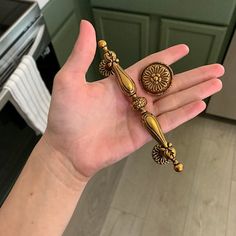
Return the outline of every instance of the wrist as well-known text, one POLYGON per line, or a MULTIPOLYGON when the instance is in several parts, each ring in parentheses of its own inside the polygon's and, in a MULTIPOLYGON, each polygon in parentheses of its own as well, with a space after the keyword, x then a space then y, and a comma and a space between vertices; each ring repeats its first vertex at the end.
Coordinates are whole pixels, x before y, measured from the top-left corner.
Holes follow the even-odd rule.
POLYGON ((36 148, 37 152, 39 152, 40 160, 45 166, 51 174, 52 175, 57 179, 57 181, 61 182, 65 187, 74 191, 81 191, 81 187, 84 187, 87 183, 89 179, 89 177, 87 177, 82 174, 76 169, 68 158, 51 144, 48 138, 46 133, 45 133, 40 140, 36 148))
POLYGON ((47 143, 44 135, 34 149, 8 197, 4 203, 0 213, 0 234, 4 232, 4 235, 62 235, 64 230, 70 219, 74 210, 88 180, 82 176, 72 168, 69 168, 69 164, 65 164, 65 160, 63 156, 47 143))

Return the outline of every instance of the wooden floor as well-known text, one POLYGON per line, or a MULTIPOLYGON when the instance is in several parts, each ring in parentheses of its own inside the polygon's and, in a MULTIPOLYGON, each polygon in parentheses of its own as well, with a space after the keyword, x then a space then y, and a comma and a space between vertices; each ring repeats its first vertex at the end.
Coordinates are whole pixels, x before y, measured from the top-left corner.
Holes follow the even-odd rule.
MULTIPOLYGON (((173 131, 168 135, 168 139, 173 143, 177 150, 178 159, 184 162, 185 168, 184 173, 175 173, 171 165, 163 166, 159 166, 154 163, 149 155, 154 144, 154 142, 149 143, 135 153, 130 156, 126 161, 118 182, 115 186, 115 191, 112 189, 112 199, 109 200, 109 206, 103 216, 96 211, 93 215, 98 215, 99 232, 93 235, 93 229, 85 224, 81 225, 82 220, 77 218, 74 222, 76 222, 76 226, 71 224, 64 236, 82 236, 86 235, 113 236, 232 236, 236 236, 236 125, 202 117, 198 117, 173 131), (83 227, 83 233, 78 230, 69 230, 83 227)), ((109 191, 106 189, 102 198, 105 200, 109 191)), ((96 201, 96 185, 92 191, 96 201)), ((84 213, 83 218, 91 213, 84 213)), ((101 186, 98 187, 101 195, 101 186)), ((93 223, 96 229, 96 223, 93 223)), ((81 205, 85 204, 81 201, 81 205)))

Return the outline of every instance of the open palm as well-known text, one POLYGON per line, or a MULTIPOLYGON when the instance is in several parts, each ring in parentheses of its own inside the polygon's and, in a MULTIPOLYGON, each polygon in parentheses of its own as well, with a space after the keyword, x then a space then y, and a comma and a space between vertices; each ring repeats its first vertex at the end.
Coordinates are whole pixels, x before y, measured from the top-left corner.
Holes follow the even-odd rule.
MULTIPOLYGON (((117 84, 115 77, 111 77, 92 83, 87 83, 85 79, 85 74, 93 59, 96 48, 96 41, 94 29, 90 23, 82 20, 81 25, 79 38, 70 57, 67 62, 55 78, 51 103, 48 126, 44 136, 48 143, 56 150, 63 154, 66 159, 70 161, 75 169, 85 176, 91 176, 100 169, 113 163, 123 158, 140 147, 152 138, 150 136, 142 126, 140 119, 140 115, 131 108, 130 103, 121 92, 117 84)), ((193 118, 205 109, 205 103, 201 100, 220 90, 222 86, 221 81, 217 78, 223 75, 224 71, 223 67, 217 64, 205 66, 175 75, 170 89, 162 96, 156 97, 144 94, 138 83, 138 79, 142 70, 151 63, 156 62, 161 62, 170 65, 184 56, 188 53, 188 47, 185 45, 177 45, 157 53, 151 55, 131 66, 126 71, 136 83, 138 96, 146 96, 148 102, 147 109, 156 115, 161 126, 164 132, 168 132, 183 123, 193 118)))

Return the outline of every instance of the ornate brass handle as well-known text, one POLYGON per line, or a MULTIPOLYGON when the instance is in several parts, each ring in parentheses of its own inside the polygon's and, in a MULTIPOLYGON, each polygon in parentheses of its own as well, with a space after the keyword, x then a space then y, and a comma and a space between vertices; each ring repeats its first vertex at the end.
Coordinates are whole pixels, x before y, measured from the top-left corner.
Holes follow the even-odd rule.
POLYGON ((176 158, 176 151, 172 144, 166 141, 165 137, 163 133, 156 117, 145 109, 147 102, 146 98, 137 96, 136 86, 134 81, 132 79, 122 68, 119 64, 119 60, 116 55, 113 51, 108 50, 107 43, 103 40, 98 41, 98 46, 103 49, 104 53, 103 57, 104 57, 99 66, 99 70, 102 75, 106 77, 111 74, 115 74, 120 87, 123 93, 127 96, 131 98, 132 105, 134 109, 140 112, 142 116, 142 121, 146 129, 158 143, 154 147, 152 152, 152 156, 155 162, 161 164, 165 164, 172 161, 174 166, 175 171, 180 172, 183 170, 183 164, 179 162, 176 158))

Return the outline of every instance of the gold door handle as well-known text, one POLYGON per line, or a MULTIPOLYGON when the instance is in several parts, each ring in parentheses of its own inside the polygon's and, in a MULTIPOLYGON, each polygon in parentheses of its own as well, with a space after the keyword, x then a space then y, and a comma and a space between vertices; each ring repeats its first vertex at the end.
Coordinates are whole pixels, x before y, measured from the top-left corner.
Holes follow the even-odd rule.
POLYGON ((162 131, 159 123, 156 117, 145 109, 147 102, 146 98, 137 96, 136 86, 134 81, 132 79, 122 68, 119 64, 119 60, 114 52, 107 49, 107 43, 103 40, 98 41, 98 46, 103 49, 104 53, 103 55, 103 59, 99 65, 99 69, 100 73, 104 76, 108 76, 111 74, 115 74, 117 78, 118 83, 123 93, 127 96, 131 98, 132 105, 134 109, 140 112, 142 117, 142 121, 146 129, 159 144, 155 145, 152 151, 152 156, 155 162, 159 164, 165 164, 172 161, 175 171, 180 172, 183 170, 183 164, 179 162, 176 158, 176 151, 172 144, 166 141, 165 137, 162 131))

